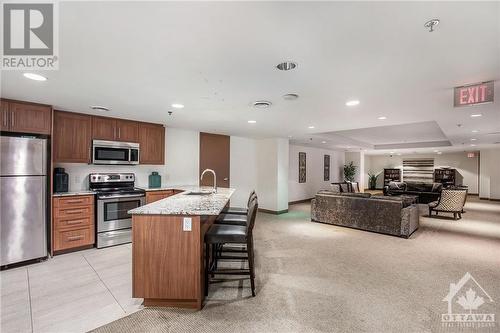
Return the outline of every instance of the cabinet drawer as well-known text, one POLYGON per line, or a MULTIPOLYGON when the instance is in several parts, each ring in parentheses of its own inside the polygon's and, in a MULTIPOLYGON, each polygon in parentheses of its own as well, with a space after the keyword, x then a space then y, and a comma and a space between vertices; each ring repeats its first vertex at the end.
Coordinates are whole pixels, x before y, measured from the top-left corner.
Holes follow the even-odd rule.
POLYGON ((56 230, 63 229, 72 229, 70 230, 78 229, 82 227, 84 227, 93 226, 94 222, 94 220, 92 216, 81 217, 77 216, 79 217, 69 218, 58 218, 54 219, 54 226, 56 230))
POLYGON ((63 231, 65 230, 56 231, 54 234, 54 250, 56 251, 68 249, 88 245, 94 244, 94 228, 90 226, 91 227, 80 228, 82 229, 63 231))
POLYGON ((154 191, 146 192, 146 202, 147 204, 150 203, 163 199, 170 196, 174 194, 174 191, 172 190, 161 190, 159 191, 154 191))
POLYGON ((63 218, 64 219, 75 219, 88 217, 92 217, 94 212, 93 213, 94 208, 92 204, 91 206, 76 207, 62 208, 59 207, 54 210, 54 217, 57 219, 63 218))
POLYGON ((78 196, 58 197, 54 198, 54 207, 61 208, 67 208, 80 206, 84 206, 93 205, 94 201, 94 196, 92 195, 87 195, 85 196, 78 196))

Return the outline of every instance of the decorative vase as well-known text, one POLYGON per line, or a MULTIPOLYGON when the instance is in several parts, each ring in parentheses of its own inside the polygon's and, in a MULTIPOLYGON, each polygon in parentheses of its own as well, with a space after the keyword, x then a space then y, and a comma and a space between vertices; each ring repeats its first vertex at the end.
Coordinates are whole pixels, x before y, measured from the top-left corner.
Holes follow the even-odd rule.
POLYGON ((154 171, 148 178, 149 182, 149 188, 160 188, 161 186, 161 176, 158 174, 159 173, 154 171))

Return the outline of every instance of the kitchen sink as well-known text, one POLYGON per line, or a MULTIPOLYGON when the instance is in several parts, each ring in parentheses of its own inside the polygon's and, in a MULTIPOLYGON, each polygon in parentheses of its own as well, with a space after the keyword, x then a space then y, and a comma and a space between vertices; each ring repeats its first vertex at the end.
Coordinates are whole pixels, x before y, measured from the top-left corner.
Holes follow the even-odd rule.
POLYGON ((208 195, 213 194, 213 191, 209 190, 202 190, 198 191, 191 191, 186 193, 186 195, 208 195))

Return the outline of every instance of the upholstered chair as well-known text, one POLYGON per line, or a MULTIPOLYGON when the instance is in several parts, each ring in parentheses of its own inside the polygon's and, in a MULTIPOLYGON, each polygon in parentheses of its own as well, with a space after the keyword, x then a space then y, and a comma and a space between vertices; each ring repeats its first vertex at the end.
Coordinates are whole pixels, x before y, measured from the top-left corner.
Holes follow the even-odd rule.
POLYGON ((447 189, 442 191, 439 200, 432 202, 428 204, 429 210, 429 216, 431 216, 434 210, 438 216, 438 212, 442 212, 453 213, 454 219, 457 220, 457 214, 460 219, 466 199, 467 195, 467 190, 451 190, 447 189))

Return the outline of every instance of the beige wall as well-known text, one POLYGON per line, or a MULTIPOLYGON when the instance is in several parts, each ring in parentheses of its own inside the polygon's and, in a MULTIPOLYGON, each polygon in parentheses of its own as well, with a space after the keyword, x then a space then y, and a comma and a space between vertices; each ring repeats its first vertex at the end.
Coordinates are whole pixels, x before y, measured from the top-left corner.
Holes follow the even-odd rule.
POLYGON ((480 151, 480 190, 479 197, 487 199, 500 199, 500 149, 485 149, 480 151))

